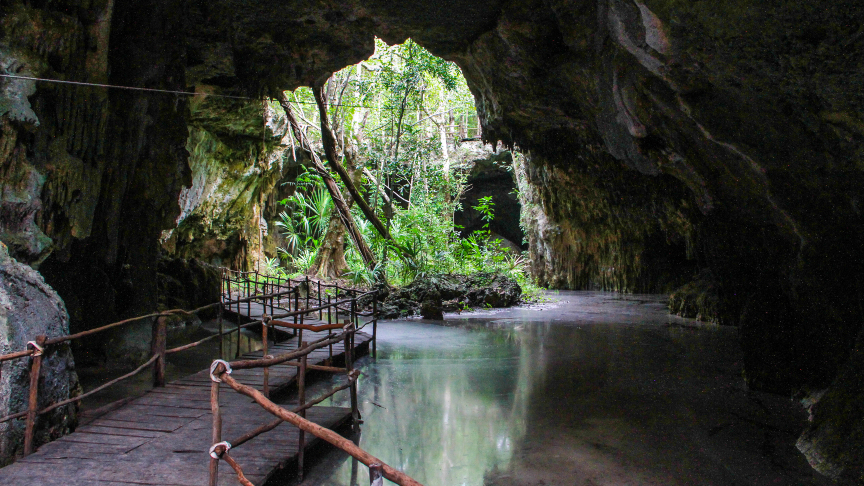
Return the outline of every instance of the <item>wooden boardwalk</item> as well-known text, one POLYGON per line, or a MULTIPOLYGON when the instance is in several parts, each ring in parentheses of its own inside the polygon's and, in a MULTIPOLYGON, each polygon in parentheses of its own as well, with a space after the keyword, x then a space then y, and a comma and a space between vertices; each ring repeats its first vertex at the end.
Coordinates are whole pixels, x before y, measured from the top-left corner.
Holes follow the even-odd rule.
MULTIPOLYGON (((0 484, 28 486, 41 485, 157 485, 202 486, 208 483, 209 449, 211 445, 210 379, 208 370, 204 370, 123 402, 97 416, 85 416, 74 433, 42 446, 35 452, 0 470, 0 484)), ((298 429, 284 423, 274 429, 232 450, 230 454, 241 466, 247 479, 260 486, 277 470, 293 462, 297 456, 298 429)), ((223 420, 223 437, 230 440, 274 420, 272 416, 249 399, 223 385, 220 398, 223 420)), ((350 420, 350 408, 314 407, 307 411, 307 418, 325 427, 336 428, 350 420)), ((284 391, 295 383, 296 367, 278 365, 270 368, 269 383, 272 394, 284 391)), ((232 378, 261 390, 263 383, 263 368, 233 371, 232 378)), ((219 469, 219 485, 238 485, 236 474, 223 462, 219 469)), ((355 338, 355 357, 368 354, 370 335, 359 331, 355 338)), ((297 349, 296 339, 269 346, 269 354, 276 355, 297 349)), ((309 364, 324 364, 330 357, 330 349, 322 348, 311 353, 308 358, 309 364)), ((333 345, 333 361, 339 363, 345 359, 342 343, 333 345)), ((303 341, 316 341, 327 334, 306 331, 303 341)), ((307 434, 307 449, 318 441, 314 436, 307 434)), ((246 353, 243 358, 261 358, 262 352, 246 353)))

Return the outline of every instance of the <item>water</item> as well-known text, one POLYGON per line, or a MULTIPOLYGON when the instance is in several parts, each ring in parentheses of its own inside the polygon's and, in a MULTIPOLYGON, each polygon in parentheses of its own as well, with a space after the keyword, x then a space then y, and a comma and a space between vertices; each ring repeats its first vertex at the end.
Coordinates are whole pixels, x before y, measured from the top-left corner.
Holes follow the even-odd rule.
MULTIPOLYGON (((802 408, 790 399, 746 391, 741 376, 740 353, 735 329, 708 325, 668 315, 660 297, 584 292, 560 292, 558 304, 449 316, 444 324, 412 320, 379 323, 379 358, 358 361, 363 373, 359 386, 360 408, 364 422, 356 439, 365 450, 428 486, 447 485, 525 486, 530 485, 637 485, 830 484, 811 470, 793 443, 807 421, 802 408)), ((333 450, 308 466, 303 485, 369 484, 366 467, 333 450)), ((334 402, 347 407, 347 392, 334 402)), ((276 484, 297 484, 289 479, 276 484)))

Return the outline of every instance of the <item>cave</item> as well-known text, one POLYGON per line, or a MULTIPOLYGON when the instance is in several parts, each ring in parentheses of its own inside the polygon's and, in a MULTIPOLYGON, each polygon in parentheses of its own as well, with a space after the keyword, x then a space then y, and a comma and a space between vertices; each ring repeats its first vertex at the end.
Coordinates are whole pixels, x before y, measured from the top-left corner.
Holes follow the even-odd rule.
POLYGON ((864 234, 861 211, 864 182, 864 7, 859 0, 696 2, 609 0, 587 2, 482 0, 325 2, 210 0, 61 0, 50 2, 0 0, 0 185, 0 238, 13 258, 34 268, 63 298, 75 332, 157 308, 162 256, 244 266, 264 245, 258 221, 272 215, 279 184, 300 162, 274 163, 274 129, 260 123, 268 102, 282 91, 310 85, 373 54, 374 35, 392 44, 410 39, 461 68, 475 98, 484 141, 497 149, 515 149, 524 156, 512 176, 519 193, 521 225, 496 230, 521 247, 523 231, 534 277, 549 288, 668 293, 700 278, 716 294, 712 311, 718 321, 738 328, 747 387, 804 399, 812 417, 798 444, 814 468, 835 478, 864 479, 864 332, 864 234), (244 209, 212 208, 213 219, 190 214, 184 205, 203 190, 230 178, 244 209), (193 166, 220 159, 207 181, 193 181, 193 166), (142 90, 105 89, 98 84, 165 91, 158 96, 142 90), (255 169, 248 173, 229 161, 242 159, 255 169), (188 97, 181 93, 210 93, 227 97, 188 97))
POLYGON ((454 214, 454 223, 460 228, 460 232, 464 236, 483 229, 485 222, 480 211, 475 209, 484 197, 491 198, 494 219, 488 223, 492 238, 497 238, 513 252, 519 252, 527 250, 525 235, 521 225, 521 203, 517 195, 518 185, 513 173, 513 155, 507 150, 494 153, 482 154, 483 158, 475 159, 466 181, 468 187, 461 199, 461 210, 454 214))

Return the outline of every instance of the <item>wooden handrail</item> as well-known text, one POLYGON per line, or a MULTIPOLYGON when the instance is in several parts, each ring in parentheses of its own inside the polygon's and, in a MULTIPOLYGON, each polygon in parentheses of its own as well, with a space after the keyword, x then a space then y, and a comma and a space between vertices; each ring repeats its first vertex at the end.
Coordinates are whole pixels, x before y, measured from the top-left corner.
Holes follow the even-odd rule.
MULTIPOLYGON (((268 412, 282 420, 288 422, 297 427, 302 431, 308 432, 321 439, 326 441, 347 453, 367 466, 381 466, 385 478, 401 486, 423 486, 419 482, 402 472, 386 464, 382 461, 335 432, 312 422, 272 402, 260 392, 253 388, 238 382, 227 373, 223 364, 219 363, 214 371, 214 375, 235 391, 251 398, 268 412)), ((214 383, 218 388, 219 383, 214 383)), ((217 418, 214 417, 214 425, 217 418)))
MULTIPOLYGON (((275 284, 267 277, 255 272, 241 272, 222 268, 219 301, 193 310, 173 309, 130 318, 73 334, 51 338, 40 336, 35 341, 38 347, 0 355, 0 363, 11 360, 33 357, 30 368, 30 387, 27 410, 0 418, 0 423, 25 417, 27 421, 24 449, 25 456, 34 450, 35 420, 37 416, 83 399, 138 374, 149 366, 154 365, 154 386, 164 386, 166 355, 193 348, 211 340, 225 335, 222 323, 222 313, 226 306, 237 305, 239 314, 239 304, 261 300, 266 309, 268 298, 271 311, 282 308, 273 305, 273 299, 293 294, 295 310, 253 321, 236 327, 237 332, 250 326, 268 323, 297 330, 328 331, 350 328, 339 334, 330 334, 294 352, 263 360, 241 360, 231 363, 232 367, 239 369, 273 366, 284 362, 290 366, 304 367, 305 356, 315 350, 329 346, 332 355, 332 345, 344 340, 347 346, 353 347, 353 336, 358 330, 352 325, 334 324, 311 325, 302 323, 303 317, 318 312, 320 318, 324 309, 334 309, 350 312, 350 323, 356 323, 359 315, 371 315, 358 312, 356 303, 358 299, 377 292, 346 288, 317 281, 317 297, 312 296, 312 281, 307 277, 303 280, 277 278, 275 284), (96 334, 127 324, 154 318, 151 357, 136 369, 99 386, 81 395, 54 403, 37 410, 39 381, 44 347, 67 342, 96 334), (212 308, 219 308, 220 333, 187 344, 166 350, 167 317, 178 315, 192 316, 212 308), (245 284, 248 297, 224 301, 226 288, 229 296, 232 292, 231 283, 245 284), (337 300, 324 304, 321 288, 332 288, 336 290, 337 300), (306 284, 306 309, 298 309, 299 297, 299 286, 306 284), (292 323, 273 319, 298 316, 302 318, 300 323, 292 323), (232 274, 243 276, 254 276, 254 289, 248 285, 253 279, 232 279, 232 274), (339 290, 354 297, 338 301, 339 290), (286 288, 290 290, 266 293, 267 288, 286 288), (251 294, 259 289, 261 283, 265 294, 251 294), (320 304, 315 307, 308 306, 312 300, 320 304), (300 358, 300 362, 288 360, 300 358)), ((346 358, 348 366, 344 368, 307 364, 304 368, 334 373, 347 373, 352 377, 348 385, 338 388, 325 397, 314 400, 297 411, 303 411, 339 390, 352 388, 352 403, 356 394, 355 378, 351 366, 351 349, 346 347, 346 358)), ((374 318, 373 323, 373 342, 376 338, 374 330, 378 320, 374 318)), ((373 299, 373 319, 376 310, 377 299, 373 299)))

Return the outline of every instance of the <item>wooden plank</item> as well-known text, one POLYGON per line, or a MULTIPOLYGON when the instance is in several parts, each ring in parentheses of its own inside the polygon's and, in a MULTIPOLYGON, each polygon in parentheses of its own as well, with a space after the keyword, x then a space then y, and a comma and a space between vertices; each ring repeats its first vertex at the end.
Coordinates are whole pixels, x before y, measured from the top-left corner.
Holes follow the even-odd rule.
POLYGON ((44 457, 65 457, 71 454, 78 454, 85 453, 102 455, 111 454, 122 454, 130 448, 126 445, 90 443, 82 442, 75 442, 59 439, 50 443, 43 445, 39 450, 40 455, 44 457))
POLYGON ((176 425, 154 424, 143 422, 122 421, 107 419, 98 419, 90 424, 95 425, 114 428, 132 430, 139 430, 163 432, 170 433, 180 428, 186 424, 176 425))
POLYGON ((95 434, 84 432, 78 432, 61 438, 54 441, 54 443, 85 443, 124 446, 128 448, 132 447, 136 447, 148 441, 153 438, 116 435, 95 434))
POLYGON ((107 415, 104 419, 115 421, 131 422, 152 424, 156 424, 175 428, 186 424, 194 420, 188 417, 174 417, 146 414, 132 410, 120 410, 107 415))
POLYGON ((207 409, 203 409, 195 402, 187 403, 187 406, 182 406, 181 402, 169 401, 159 398, 140 402, 135 402, 129 405, 125 410, 131 410, 143 414, 149 414, 191 418, 197 418, 210 411, 207 409))
POLYGON ((175 414, 184 413, 179 410, 188 410, 187 414, 194 417, 197 412, 209 412, 209 402, 184 398, 173 398, 162 396, 154 396, 141 397, 134 402, 134 405, 141 409, 149 408, 150 409, 158 408, 173 409, 175 414))
POLYGON ((111 435, 135 437, 148 438, 158 437, 165 434, 161 432, 138 430, 120 429, 111 427, 88 425, 76 428, 76 433, 84 433, 98 435, 111 435))

